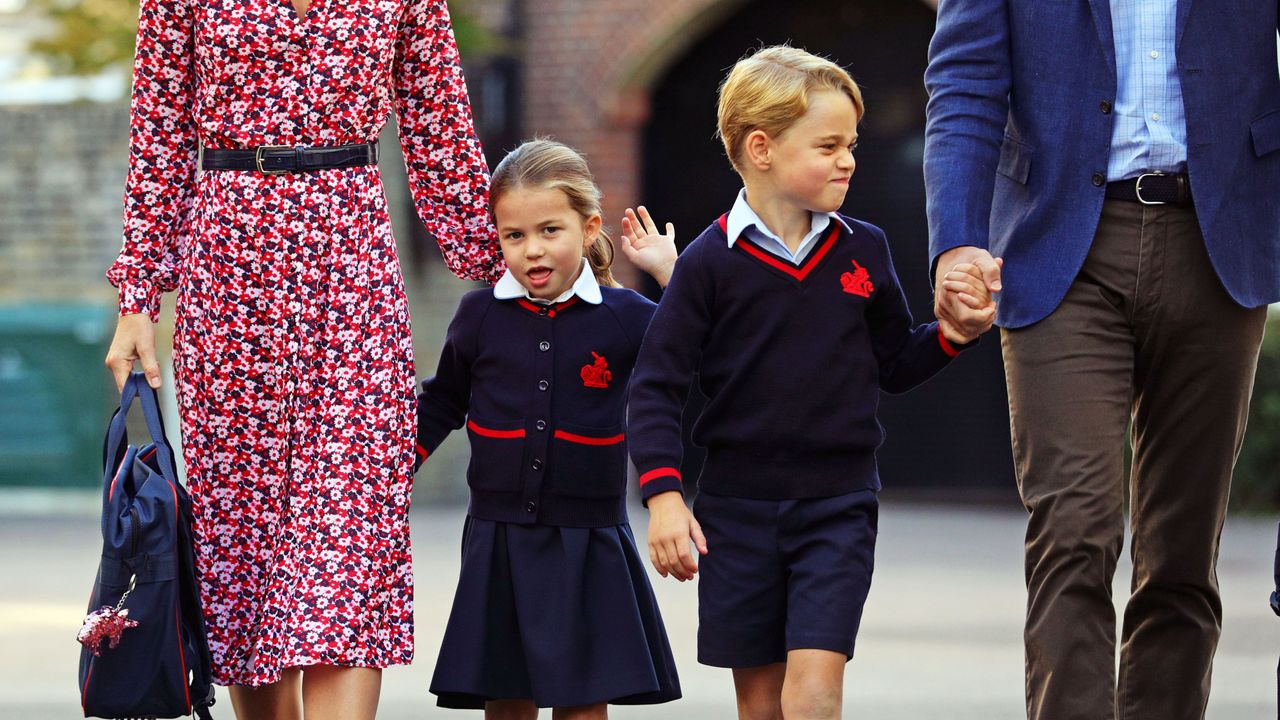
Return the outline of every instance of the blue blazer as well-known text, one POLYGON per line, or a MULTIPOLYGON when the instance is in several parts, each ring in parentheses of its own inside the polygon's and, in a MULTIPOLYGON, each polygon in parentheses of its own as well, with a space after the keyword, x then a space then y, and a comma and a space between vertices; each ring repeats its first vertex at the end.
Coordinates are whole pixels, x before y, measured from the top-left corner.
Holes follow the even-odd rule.
MULTIPOLYGON (((939 253, 964 244, 982 247, 1005 260, 997 322, 1014 329, 1040 321, 1057 307, 1084 262, 1100 218, 1114 115, 1108 113, 1118 90, 1109 0, 941 0, 925 80, 929 93, 924 163, 932 265, 939 253)), ((1242 306, 1254 307, 1280 300, 1280 70, 1277 63, 1278 0, 1177 0, 1177 62, 1187 118, 1188 169, 1197 215, 1213 265, 1230 296, 1242 306)))

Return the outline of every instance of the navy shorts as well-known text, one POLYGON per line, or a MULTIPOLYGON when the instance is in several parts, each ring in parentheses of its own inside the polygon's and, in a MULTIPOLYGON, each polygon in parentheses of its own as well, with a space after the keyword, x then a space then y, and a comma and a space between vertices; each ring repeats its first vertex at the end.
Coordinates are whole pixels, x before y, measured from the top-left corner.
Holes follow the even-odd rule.
POLYGON ((785 661, 788 650, 819 649, 842 653, 852 659, 861 616, 871 583, 878 518, 878 501, 875 491, 868 489, 833 497, 791 500, 763 500, 699 494, 692 509, 707 538, 708 554, 701 558, 699 576, 698 662, 708 665, 732 668, 761 666, 785 661))

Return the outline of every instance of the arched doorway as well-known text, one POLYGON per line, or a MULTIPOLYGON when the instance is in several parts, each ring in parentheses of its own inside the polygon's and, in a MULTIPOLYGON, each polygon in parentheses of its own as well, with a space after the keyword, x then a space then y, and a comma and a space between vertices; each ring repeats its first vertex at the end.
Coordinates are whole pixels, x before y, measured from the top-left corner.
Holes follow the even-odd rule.
MULTIPOLYGON (((863 88, 868 113, 860 129, 857 173, 843 211, 883 227, 891 243, 896 268, 918 323, 932 319, 927 262, 927 234, 921 166, 926 96, 922 79, 936 15, 926 4, 887 0, 810 0, 801 4, 755 0, 742 5, 674 60, 650 87, 650 115, 643 133, 642 197, 662 218, 674 221, 685 244, 720 214, 728 210, 740 185, 714 135, 716 89, 728 67, 752 47, 786 42, 832 58, 848 68, 863 88)), ((1008 429, 1008 412, 997 334, 992 334, 938 377, 908 395, 883 399, 880 416, 890 436, 878 455, 885 488, 914 488, 946 495, 1008 499, 1015 497, 1008 429)))

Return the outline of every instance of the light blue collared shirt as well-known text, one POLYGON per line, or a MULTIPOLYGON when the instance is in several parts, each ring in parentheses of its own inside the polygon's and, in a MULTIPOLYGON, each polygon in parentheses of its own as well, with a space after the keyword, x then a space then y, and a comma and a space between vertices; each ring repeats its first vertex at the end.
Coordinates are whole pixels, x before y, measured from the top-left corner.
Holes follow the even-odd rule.
POLYGON ((566 301, 575 295, 585 302, 598 305, 602 302, 602 294, 594 273, 587 259, 583 257, 581 270, 578 277, 570 288, 552 301, 530 296, 528 289, 517 280, 508 268, 493 287, 494 298, 501 300, 524 298, 539 304, 552 304, 566 301))
POLYGON ((793 254, 782 239, 767 227, 747 202, 746 189, 742 188, 727 218, 728 247, 733 247, 739 237, 745 234, 747 238, 769 252, 794 264, 801 264, 830 226, 831 220, 835 220, 847 230, 851 229, 837 213, 811 213, 811 229, 793 254))
POLYGON ((1177 172, 1185 169, 1187 152, 1185 111, 1175 55, 1176 35, 1176 0, 1110 0, 1117 73, 1117 95, 1114 105, 1114 121, 1108 172, 1108 181, 1128 179, 1149 171, 1177 172))

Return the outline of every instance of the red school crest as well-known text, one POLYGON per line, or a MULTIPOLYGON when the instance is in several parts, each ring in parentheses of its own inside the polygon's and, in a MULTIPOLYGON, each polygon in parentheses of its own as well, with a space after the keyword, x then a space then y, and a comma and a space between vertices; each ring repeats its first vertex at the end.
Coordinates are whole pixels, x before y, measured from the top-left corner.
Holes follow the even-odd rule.
POLYGON ((867 269, 859 265, 856 260, 851 260, 854 267, 854 272, 844 272, 840 278, 842 288, 845 293, 853 294, 868 299, 875 288, 870 279, 867 269))
POLYGON ((607 388, 613 377, 612 373, 608 368, 607 359, 593 351, 594 362, 582 367, 580 373, 585 387, 592 388, 607 388))

